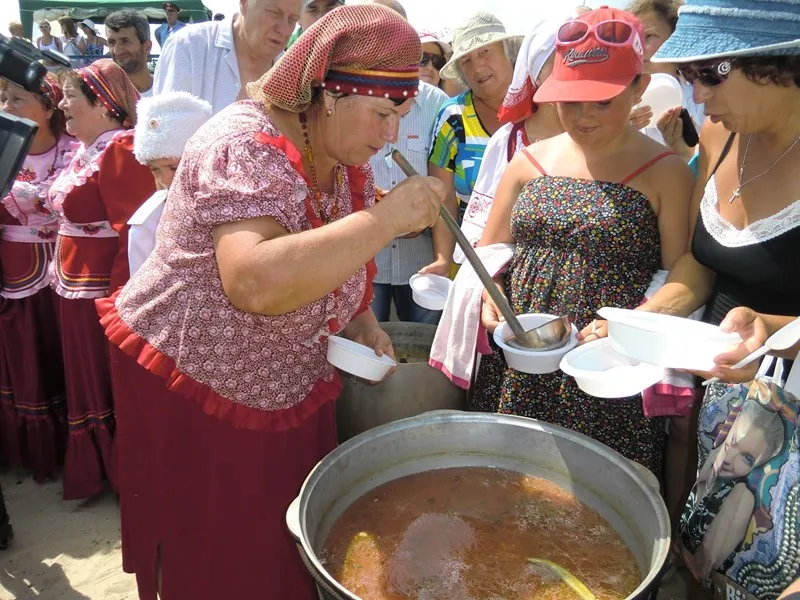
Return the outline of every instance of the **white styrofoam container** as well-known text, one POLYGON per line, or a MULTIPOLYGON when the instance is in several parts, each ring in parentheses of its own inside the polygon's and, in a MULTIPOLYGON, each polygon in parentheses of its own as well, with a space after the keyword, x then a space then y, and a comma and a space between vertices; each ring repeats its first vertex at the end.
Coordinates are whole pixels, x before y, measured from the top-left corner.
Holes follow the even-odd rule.
POLYGON ((381 381, 397 363, 390 357, 386 355, 379 357, 371 348, 339 336, 331 336, 328 341, 327 359, 330 364, 341 370, 361 378, 372 381, 381 381))
MULTIPOLYGON (((530 374, 547 374, 557 371, 562 357, 577 345, 577 329, 572 324, 570 341, 560 349, 545 351, 525 350, 510 346, 504 340, 512 336, 511 330, 507 323, 503 321, 496 329, 493 336, 494 341, 503 351, 508 366, 518 371, 530 374)), ((517 317, 523 328, 527 331, 556 318, 554 315, 542 314, 524 314, 517 317)))
POLYGON ((561 359, 560 368, 563 372, 575 378, 577 384, 580 389, 591 396, 602 398, 623 398, 638 394, 662 379, 664 370, 660 367, 631 359, 615 351, 607 337, 577 347, 569 352, 561 359))
POLYGON ((638 106, 650 106, 653 113, 653 119, 652 126, 655 122, 664 112, 677 106, 681 106, 683 102, 683 91, 679 81, 674 77, 668 74, 662 73, 656 73, 651 75, 651 80, 643 95, 642 99, 638 106))
POLYGON ((603 307, 597 313, 608 322, 608 337, 614 350, 632 359, 665 368, 705 371, 711 370, 714 366, 714 358, 741 342, 740 335, 722 332, 717 326, 689 319, 668 315, 616 308, 603 307))
POLYGON ((429 310, 443 310, 445 306, 449 292, 453 282, 449 278, 431 274, 415 274, 409 280, 409 284, 412 289, 412 298, 418 305, 429 310))

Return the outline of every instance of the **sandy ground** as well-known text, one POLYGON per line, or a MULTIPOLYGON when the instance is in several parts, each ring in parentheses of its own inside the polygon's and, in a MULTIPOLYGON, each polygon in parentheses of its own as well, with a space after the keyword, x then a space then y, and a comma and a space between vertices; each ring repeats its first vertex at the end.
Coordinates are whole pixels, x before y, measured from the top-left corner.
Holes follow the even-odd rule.
MULTIPOLYGON (((137 600, 134 578, 122 572, 118 508, 115 496, 109 492, 87 501, 65 502, 61 500, 61 486, 59 482, 38 485, 29 478, 13 473, 0 474, 0 481, 16 536, 8 550, 0 552, 0 600, 38 599, 44 600, 137 600)), ((679 573, 661 591, 657 600, 683 600, 687 598, 685 586, 679 573)))
POLYGON ((115 495, 107 493, 87 501, 65 502, 61 500, 61 482, 38 485, 29 477, 21 477, 12 472, 0 475, 0 481, 16 536, 7 550, 0 552, 0 600, 34 599, 43 600, 134 600, 138 598, 134 578, 122 572, 118 509, 115 495))

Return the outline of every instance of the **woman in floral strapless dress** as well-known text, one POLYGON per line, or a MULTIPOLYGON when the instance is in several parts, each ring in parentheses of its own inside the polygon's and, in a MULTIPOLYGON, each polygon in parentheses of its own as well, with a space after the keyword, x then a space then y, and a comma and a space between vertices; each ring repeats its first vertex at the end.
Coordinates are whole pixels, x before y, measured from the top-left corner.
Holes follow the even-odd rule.
MULTIPOLYGON (((686 248, 688 233, 688 203, 694 179, 686 164, 677 156, 633 129, 627 120, 633 105, 638 102, 650 79, 642 75, 641 24, 632 14, 604 7, 563 24, 557 36, 555 70, 534 95, 537 103, 555 102, 566 133, 526 148, 510 162, 498 189, 480 245, 515 242, 516 249, 506 274, 496 279, 516 314, 535 313, 569 315, 580 329, 583 341, 596 339, 591 326, 600 307, 611 306, 632 309, 641 304, 654 274, 661 268, 668 269, 686 248), (571 61, 574 56, 604 56, 604 61, 571 61), (606 44, 608 36, 616 36, 613 44, 606 44)), ((604 443, 658 475, 662 472, 665 420, 644 418, 641 396, 610 400, 590 397, 579 390, 574 380, 560 371, 545 375, 529 375, 509 368, 497 347, 481 361, 470 409, 528 416, 572 429, 604 443)), ((499 313, 485 291, 481 323, 491 332, 498 325, 499 313)))
MULTIPOLYGON (((511 231, 516 243, 516 250, 505 277, 505 290, 515 314, 538 313, 569 315, 579 328, 591 323, 602 306, 634 308, 641 303, 653 276, 662 264, 658 220, 645 194, 623 183, 614 183, 544 175, 525 183, 512 210, 511 231)), ((502 352, 493 344, 494 353, 482 359, 471 409, 527 416, 568 427, 604 443, 659 473, 665 434, 664 420, 644 418, 640 396, 610 401, 592 398, 579 390, 573 378, 560 371, 546 375, 530 375, 507 367, 502 352)))

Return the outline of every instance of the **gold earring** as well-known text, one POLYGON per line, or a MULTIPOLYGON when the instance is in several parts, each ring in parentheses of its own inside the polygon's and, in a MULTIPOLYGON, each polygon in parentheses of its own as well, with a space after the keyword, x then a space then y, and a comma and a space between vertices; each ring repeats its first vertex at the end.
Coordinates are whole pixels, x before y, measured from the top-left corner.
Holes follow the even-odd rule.
POLYGON ((331 117, 332 115, 332 110, 330 109, 326 109, 326 115, 327 117, 331 117))

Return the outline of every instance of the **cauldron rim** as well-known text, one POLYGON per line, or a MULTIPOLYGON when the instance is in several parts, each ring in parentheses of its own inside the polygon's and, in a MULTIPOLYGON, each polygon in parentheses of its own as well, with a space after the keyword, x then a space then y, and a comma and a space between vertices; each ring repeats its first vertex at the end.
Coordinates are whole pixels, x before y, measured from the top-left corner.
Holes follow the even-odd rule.
POLYGON ((362 600, 342 586, 322 565, 310 540, 306 526, 308 502, 316 484, 337 461, 362 446, 372 443, 375 438, 422 426, 452 423, 490 423, 537 430, 565 440, 585 446, 622 470, 636 483, 654 509, 660 536, 653 542, 657 548, 652 555, 650 569, 644 575, 639 587, 626 599, 643 598, 658 582, 667 559, 671 540, 668 513, 661 497, 645 480, 630 461, 609 447, 584 435, 563 427, 524 417, 491 413, 476 413, 446 410, 437 410, 386 424, 362 433, 340 445, 320 461, 307 477, 298 496, 287 511, 287 525, 295 538, 306 567, 316 579, 322 578, 326 587, 336 592, 337 600, 362 600))

